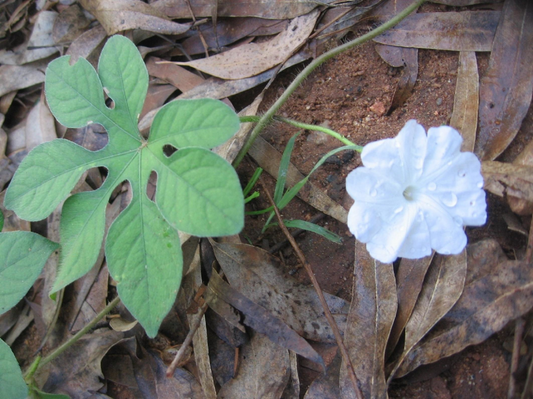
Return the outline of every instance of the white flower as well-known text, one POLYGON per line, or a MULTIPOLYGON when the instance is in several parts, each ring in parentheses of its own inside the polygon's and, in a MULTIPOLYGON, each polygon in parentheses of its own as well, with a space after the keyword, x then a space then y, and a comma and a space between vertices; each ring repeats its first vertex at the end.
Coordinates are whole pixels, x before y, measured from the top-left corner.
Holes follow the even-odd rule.
POLYGON ((355 201, 348 215, 348 227, 357 239, 366 244, 371 256, 383 263, 393 262, 397 257, 420 258, 431 254, 432 249, 442 254, 459 254, 466 245, 467 239, 462 226, 480 226, 486 222, 486 203, 479 161, 473 153, 460 151, 462 136, 448 125, 429 129, 427 136, 423 127, 414 120, 409 120, 396 138, 369 143, 364 147, 361 157, 364 166, 354 170, 347 177, 347 191, 355 201))

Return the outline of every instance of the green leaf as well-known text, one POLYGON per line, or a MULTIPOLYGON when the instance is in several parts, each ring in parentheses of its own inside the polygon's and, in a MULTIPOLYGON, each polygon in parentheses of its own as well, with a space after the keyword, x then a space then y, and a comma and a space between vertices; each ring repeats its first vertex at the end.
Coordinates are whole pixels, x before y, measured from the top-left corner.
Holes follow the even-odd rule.
POLYGON ((2 397, 13 399, 25 399, 28 394, 28 389, 17 361, 10 347, 2 340, 0 340, 0 392, 2 393, 2 397))
POLYGON ((0 232, 3 228, 4 222, 4 216, 2 211, 0 209, 0 232))
POLYGON ((2 254, 0 265, 0 303, 0 314, 5 312, 17 304, 26 294, 40 274, 49 256, 58 248, 58 244, 48 240, 41 236, 34 233, 22 231, 15 232, 0 233, 0 254, 2 254))
POLYGON ((157 168, 159 182, 156 194, 156 201, 166 219, 175 227, 180 230, 198 236, 219 236, 236 234, 243 228, 244 200, 236 172, 225 160, 213 153, 202 148, 187 148, 174 153, 165 166, 161 165, 157 168))
POLYGON ((44 392, 34 387, 31 387, 33 397, 32 395, 31 397, 33 398, 48 399, 69 399, 71 398, 67 395, 59 394, 52 394, 44 392))
POLYGON ((5 205, 26 220, 42 220, 64 200, 60 227, 61 249, 57 278, 53 286, 54 293, 89 271, 96 260, 104 238, 106 208, 113 190, 123 182, 128 181, 134 198, 112 225, 104 243, 109 269, 118 284, 118 292, 124 304, 145 328, 149 336, 155 336, 160 323, 174 302, 180 285, 183 261, 177 228, 198 236, 214 236, 235 234, 241 230, 244 220, 244 200, 237 175, 229 163, 207 149, 224 142, 239 129, 239 118, 229 107, 217 100, 180 100, 167 104, 155 117, 148 142, 139 133, 137 125, 148 87, 148 73, 136 46, 123 36, 112 36, 102 50, 97 73, 86 60, 81 59, 71 66, 69 57, 60 57, 49 64, 46 74, 45 89, 47 101, 54 116, 67 127, 80 127, 96 122, 106 129, 109 137, 108 144, 100 151, 92 152, 65 140, 56 140, 37 147, 23 160, 6 193, 5 205), (85 170, 103 166, 108 172, 103 185, 97 190, 68 196, 85 170), (155 203, 146 196, 147 185, 152 171, 158 175, 155 203), (169 158, 162 150, 166 144, 180 149, 169 158), (105 102, 107 95, 114 102, 108 106, 105 102))
POLYGON ((319 225, 305 221, 301 220, 289 220, 284 222, 285 226, 288 227, 296 228, 312 232, 317 234, 333 242, 338 244, 342 244, 342 240, 340 236, 319 225))
POLYGON ((235 134, 241 125, 237 115, 224 103, 210 99, 198 99, 185 102, 174 101, 164 106, 156 115, 152 125, 149 141, 152 145, 156 143, 168 144, 178 148, 193 146, 212 148, 223 143, 235 134))

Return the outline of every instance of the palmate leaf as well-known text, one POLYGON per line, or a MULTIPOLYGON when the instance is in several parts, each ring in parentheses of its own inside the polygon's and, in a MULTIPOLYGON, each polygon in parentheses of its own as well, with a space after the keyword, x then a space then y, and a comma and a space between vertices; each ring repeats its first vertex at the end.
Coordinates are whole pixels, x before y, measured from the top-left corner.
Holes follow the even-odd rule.
POLYGON ((68 127, 81 127, 91 123, 101 124, 109 134, 108 145, 97 152, 89 151, 69 141, 60 139, 36 147, 22 162, 6 193, 5 206, 15 211, 20 218, 33 221, 44 219, 67 197, 63 206, 60 229, 61 243, 60 264, 53 291, 57 291, 86 273, 95 264, 104 236, 106 208, 112 191, 123 182, 129 182, 133 196, 132 201, 111 226, 104 246, 110 273, 117 282, 119 295, 126 306, 145 328, 149 336, 155 336, 162 320, 173 304, 181 282, 182 256, 177 230, 200 236, 216 236, 236 234, 242 229, 244 221, 244 205, 242 191, 235 171, 228 162, 209 150, 230 138, 239 129, 239 120, 236 114, 222 102, 208 99, 174 101, 163 107, 155 117, 148 141, 142 137, 137 127, 138 120, 148 88, 148 74, 141 56, 133 43, 121 36, 112 36, 102 51, 97 72, 84 58, 71 65, 69 56, 58 58, 49 64, 46 72, 45 89, 48 105, 58 121, 68 127), (105 182, 98 190, 68 196, 84 171, 96 167, 105 167, 108 172, 105 182), (146 195, 147 184, 152 170, 158 175, 155 202, 146 195), (178 150, 168 158, 162 150, 166 144, 178 150), (112 101, 111 107, 106 106, 106 94, 112 101))

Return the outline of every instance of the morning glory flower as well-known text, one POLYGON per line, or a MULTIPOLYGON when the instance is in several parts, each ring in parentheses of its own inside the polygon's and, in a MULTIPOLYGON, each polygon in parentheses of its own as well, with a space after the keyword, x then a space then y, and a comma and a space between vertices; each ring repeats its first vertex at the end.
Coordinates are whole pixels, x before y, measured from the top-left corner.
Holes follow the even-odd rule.
POLYGON ((367 244, 367 249, 372 257, 384 263, 391 263, 398 257, 415 259, 430 255, 433 250, 442 254, 459 254, 468 243, 463 226, 480 226, 486 222, 486 203, 480 162, 472 152, 460 152, 462 138, 456 130, 448 126, 429 128, 427 135, 423 127, 414 120, 410 119, 395 138, 369 143, 364 147, 361 156, 363 165, 348 174, 346 184, 348 193, 355 201, 348 214, 348 227, 358 240, 367 244))

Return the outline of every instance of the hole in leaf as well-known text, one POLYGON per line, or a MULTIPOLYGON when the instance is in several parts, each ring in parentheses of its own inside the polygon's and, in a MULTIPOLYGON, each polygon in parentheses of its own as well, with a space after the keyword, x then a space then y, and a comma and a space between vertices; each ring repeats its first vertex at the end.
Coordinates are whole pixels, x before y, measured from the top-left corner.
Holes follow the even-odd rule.
POLYGON ((104 97, 106 106, 110 109, 114 109, 115 107, 115 103, 112 98, 110 98, 108 94, 109 90, 105 87, 103 88, 104 92, 104 97))
POLYGON ((146 189, 146 193, 149 199, 153 201, 154 201, 157 183, 157 173, 154 171, 152 171, 149 178, 146 189))
POLYGON ((107 169, 104 167, 99 167, 95 168, 92 168, 87 171, 87 176, 85 180, 88 186, 90 186, 93 190, 97 189, 101 186, 105 179, 108 173, 107 169))
POLYGON ((163 152, 166 157, 169 157, 173 155, 178 149, 170 145, 165 145, 163 148, 163 152))

